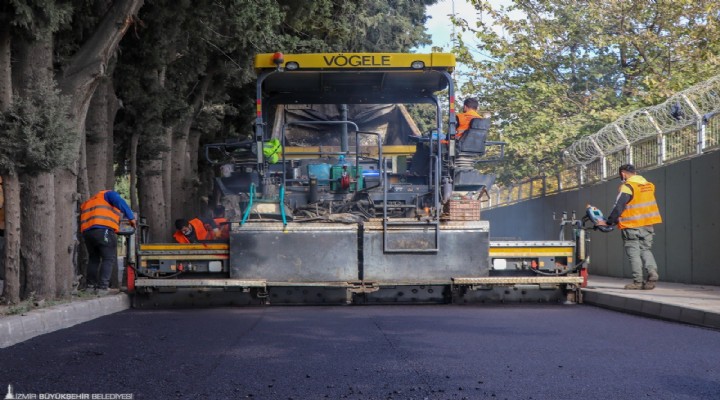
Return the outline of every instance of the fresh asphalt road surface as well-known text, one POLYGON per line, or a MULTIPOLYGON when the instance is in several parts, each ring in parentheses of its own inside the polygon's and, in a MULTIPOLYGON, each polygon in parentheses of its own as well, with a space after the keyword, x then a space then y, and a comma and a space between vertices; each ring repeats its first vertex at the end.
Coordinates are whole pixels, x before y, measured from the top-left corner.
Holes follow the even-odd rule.
POLYGON ((54 394, 132 394, 135 399, 524 399, 720 399, 720 332, 712 330, 627 315, 584 305, 490 305, 456 306, 431 306, 264 307, 167 310, 129 310, 36 338, 0 351, 0 397, 10 383, 17 393, 54 394))

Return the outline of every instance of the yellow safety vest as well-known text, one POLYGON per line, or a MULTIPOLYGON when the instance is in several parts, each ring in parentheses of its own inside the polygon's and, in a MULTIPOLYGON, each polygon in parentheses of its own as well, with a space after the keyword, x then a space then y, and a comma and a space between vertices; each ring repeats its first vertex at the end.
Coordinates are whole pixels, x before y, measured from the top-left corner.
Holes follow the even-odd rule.
POLYGON ((655 190, 654 184, 643 179, 636 180, 632 178, 625 182, 625 185, 629 185, 632 189, 632 198, 627 204, 625 209, 620 216, 618 225, 620 229, 637 228, 661 223, 662 219, 659 210, 654 194, 655 190))

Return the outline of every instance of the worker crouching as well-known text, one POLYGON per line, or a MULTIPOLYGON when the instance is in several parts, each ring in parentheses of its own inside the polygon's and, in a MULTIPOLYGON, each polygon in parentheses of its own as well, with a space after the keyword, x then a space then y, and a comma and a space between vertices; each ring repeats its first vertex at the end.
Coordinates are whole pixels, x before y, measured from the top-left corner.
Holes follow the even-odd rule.
POLYGON ((182 219, 177 219, 175 222, 176 232, 172 235, 176 242, 181 243, 197 243, 221 240, 222 238, 222 234, 221 230, 213 219, 204 220, 199 218, 195 218, 190 220, 182 219))

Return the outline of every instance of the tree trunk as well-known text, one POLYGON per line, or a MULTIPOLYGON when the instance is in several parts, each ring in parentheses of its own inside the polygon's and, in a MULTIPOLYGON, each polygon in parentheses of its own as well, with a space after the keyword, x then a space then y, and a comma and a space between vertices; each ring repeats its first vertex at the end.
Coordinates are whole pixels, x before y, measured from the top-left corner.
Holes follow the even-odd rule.
MULTIPOLYGON (((80 155, 78 163, 78 169, 77 190, 80 204, 90 198, 88 177, 86 161, 86 144, 83 136, 81 139, 80 155)), ((87 250, 84 244, 82 235, 78 235, 78 245, 74 264, 76 267, 75 274, 83 277, 87 277, 87 269, 88 255, 87 250)), ((80 286, 80 280, 76 283, 80 286)))
POLYGON ((192 198, 192 194, 190 189, 192 179, 189 175, 190 169, 190 158, 188 152, 188 137, 187 132, 189 128, 182 126, 179 131, 172 144, 171 157, 172 166, 171 173, 171 181, 173 185, 171 214, 173 220, 179 218, 185 218, 190 219, 192 216, 192 208, 188 205, 192 198))
MULTIPOLYGON (((158 157, 161 162, 161 188, 163 192, 164 202, 162 206, 164 214, 164 220, 169 221, 179 217, 174 217, 171 215, 172 207, 172 171, 171 150, 173 147, 173 129, 167 126, 163 128, 164 134, 161 140, 165 143, 165 149, 161 151, 158 157)), ((161 67, 157 74, 159 87, 165 88, 167 76, 167 65, 161 67)))
MULTIPOLYGON (((70 113, 73 119, 78 136, 75 143, 77 157, 68 167, 56 173, 57 185, 57 197, 56 206, 57 218, 58 242, 56 256, 58 267, 56 279, 58 283, 57 295, 63 296, 68 293, 75 277, 75 257, 78 241, 78 202, 79 198, 76 194, 78 180, 83 183, 90 180, 85 176, 78 178, 81 144, 85 134, 86 118, 91 101, 101 78, 105 75, 110 58, 124 35, 133 22, 133 17, 144 2, 140 0, 119 0, 112 4, 92 35, 78 50, 64 69, 59 84, 63 94, 71 99, 70 113)), ((106 168, 103 180, 108 176, 106 168)), ((105 149, 109 146, 105 142, 105 149)))
POLYGON ((79 202, 81 203, 85 201, 90 198, 90 184, 87 178, 88 176, 87 158, 86 155, 87 153, 86 148, 87 148, 85 139, 81 137, 78 165, 78 182, 77 191, 79 195, 79 202))
POLYGON ((192 179, 192 184, 190 194, 189 208, 190 207, 195 210, 204 209, 208 208, 208 202, 212 187, 212 182, 207 182, 200 176, 199 169, 199 161, 198 161, 201 133, 201 132, 195 130, 191 130, 188 142, 188 151, 190 158, 190 169, 187 173, 192 179))
POLYGON ((85 125, 86 150, 89 192, 94 194, 101 190, 113 189, 114 184, 113 155, 113 136, 112 125, 117 108, 117 101, 111 79, 102 79, 91 100, 85 125))
MULTIPOLYGON (((4 287, 1 294, 8 304, 17 304, 20 300, 20 219, 20 185, 17 174, 13 171, 4 171, 2 175, 2 185, 3 205, 0 211, 4 213, 5 244, 4 249, 4 254, 0 254, 4 259, 2 264, 4 269, 4 287)), ((11 39, 8 25, 0 31, 0 113, 8 110, 12 103, 11 39)))
POLYGON ((5 223, 5 231, 4 288, 2 294, 8 304, 17 304, 20 300, 20 237, 21 233, 20 224, 21 217, 20 204, 20 185, 17 174, 12 173, 7 173, 2 176, 2 180, 4 201, 5 223))
POLYGON ((120 102, 115 93, 115 90, 112 78, 109 76, 104 85, 106 85, 107 107, 107 124, 105 129, 108 133, 107 148, 108 159, 107 160, 106 177, 107 187, 110 188, 114 187, 115 181, 114 158, 114 149, 115 145, 114 140, 114 124, 115 118, 120 107, 120 102))
POLYGON ((191 134, 191 130, 195 117, 201 110, 214 75, 213 68, 210 68, 198 84, 192 101, 190 105, 191 114, 178 125, 172 142, 172 181, 173 185, 172 200, 172 217, 181 216, 189 217, 197 215, 199 211, 205 208, 199 206, 198 195, 197 154, 199 143, 198 133, 191 134))
POLYGON ((56 260, 55 237, 58 233, 55 221, 55 203, 54 199, 55 189, 54 175, 50 172, 43 172, 36 175, 24 174, 22 178, 21 198, 22 208, 21 256, 22 266, 26 276, 25 289, 21 294, 22 299, 28 298, 32 294, 38 299, 52 299, 55 295, 55 264, 56 260))
POLYGON ((110 57, 114 54, 120 41, 133 23, 134 17, 143 4, 144 0, 120 0, 114 1, 93 34, 73 56, 66 68, 64 68, 60 86, 64 94, 73 95, 74 101, 89 101, 96 87, 89 86, 96 84, 98 78, 105 75, 110 57), (84 93, 86 96, 77 96, 78 93, 84 93))
POLYGON ((6 111, 11 106, 12 100, 12 83, 11 48, 11 38, 9 30, 9 26, 6 26, 0 30, 0 111, 6 111))
POLYGON ((85 137, 87 174, 87 178, 89 193, 96 193, 101 190, 108 190, 106 179, 107 173, 107 146, 108 136, 105 128, 107 124, 106 103, 105 90, 104 85, 99 85, 92 98, 88 111, 85 124, 85 137))
MULTIPOLYGON (((84 86, 63 94, 71 97, 70 112, 76 134, 74 145, 76 157, 65 168, 61 168, 55 171, 55 202, 56 222, 54 227, 57 231, 56 238, 56 251, 55 255, 56 265, 56 295, 61 298, 69 295, 76 277, 77 263, 77 254, 79 243, 79 204, 80 196, 77 191, 79 184, 89 180, 87 176, 79 177, 82 144, 85 133, 85 121, 93 94, 98 84, 98 79, 94 78, 84 82, 84 86)), ((61 86, 68 90, 73 89, 62 79, 61 86)))
POLYGON ((139 133, 133 133, 131 138, 130 145, 130 156, 129 154, 130 162, 130 194, 131 210, 139 210, 137 188, 137 181, 138 183, 137 174, 137 151, 139 139, 139 133))
MULTIPOLYGON (((18 177, 22 184, 21 191, 22 210, 21 215, 21 275, 25 274, 25 290, 21 290, 21 298, 24 299, 32 293, 39 299, 52 299, 55 295, 55 255, 57 231, 54 199, 56 194, 52 172, 28 173, 23 172, 18 177)), ((16 47, 17 51, 13 57, 16 61, 12 76, 14 86, 21 96, 26 95, 28 89, 36 82, 52 82, 52 36, 48 34, 41 38, 33 41, 18 40, 16 47)))
POLYGON ((171 227, 165 211, 167 203, 164 196, 163 179, 163 163, 161 159, 141 162, 138 180, 138 187, 140 203, 140 212, 147 220, 149 227, 149 240, 157 242, 167 242, 171 241, 171 227))
POLYGON ((77 191, 78 184, 77 173, 77 160, 71 168, 65 168, 55 172, 55 214, 56 222, 53 226, 56 236, 55 271, 55 295, 59 298, 68 297, 71 293, 72 287, 76 277, 76 265, 79 242, 78 228, 79 212, 78 202, 79 198, 77 191))
MULTIPOLYGON (((102 189, 111 188, 114 183, 114 174, 112 170, 112 126, 118 106, 111 80, 106 76, 108 64, 120 41, 134 21, 134 17, 142 6, 144 0, 119 0, 112 3, 90 38, 83 44, 63 70, 59 85, 63 93, 71 98, 72 103, 71 112, 77 125, 80 139, 84 137, 88 109, 97 87, 103 78, 107 83, 105 95, 96 96, 101 103, 106 105, 106 109, 100 111, 103 116, 100 123, 104 123, 105 128, 99 126, 94 132, 110 139, 104 140, 104 149, 88 148, 83 149, 82 140, 77 140, 78 151, 87 150, 80 154, 80 164, 88 166, 93 172, 92 182, 87 176, 88 168, 80 169, 80 187, 84 189, 86 181, 91 192, 102 189), (100 163, 94 156, 99 149, 102 154, 111 154, 103 160, 107 167, 98 169, 105 173, 103 177, 93 174, 100 163), (83 158, 88 151, 92 158, 83 163, 83 158)), ((74 170, 78 174, 77 166, 73 166, 74 170)), ((93 120, 89 123, 93 125, 97 122, 93 120)), ((84 192, 82 198, 86 198, 84 192)))
POLYGON ((173 221, 177 218, 180 218, 184 216, 175 217, 172 213, 173 183, 172 178, 172 163, 173 135, 173 129, 167 127, 163 129, 165 130, 164 140, 168 150, 164 150, 161 154, 162 166, 162 186, 165 202, 163 205, 166 221, 173 221))

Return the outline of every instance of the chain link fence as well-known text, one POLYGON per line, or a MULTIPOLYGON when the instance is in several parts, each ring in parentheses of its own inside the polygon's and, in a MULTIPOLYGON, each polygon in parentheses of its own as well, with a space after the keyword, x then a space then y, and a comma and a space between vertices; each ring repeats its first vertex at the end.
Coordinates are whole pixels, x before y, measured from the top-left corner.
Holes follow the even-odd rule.
POLYGON ((526 179, 511 185, 493 187, 484 198, 483 208, 493 208, 588 185, 616 177, 619 165, 630 163, 641 169, 657 167, 715 150, 720 148, 720 75, 677 94, 661 104, 632 112, 607 125, 597 132, 577 141, 564 150, 560 168, 554 171, 547 171, 541 176, 526 179))

